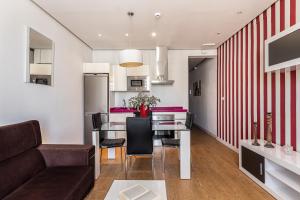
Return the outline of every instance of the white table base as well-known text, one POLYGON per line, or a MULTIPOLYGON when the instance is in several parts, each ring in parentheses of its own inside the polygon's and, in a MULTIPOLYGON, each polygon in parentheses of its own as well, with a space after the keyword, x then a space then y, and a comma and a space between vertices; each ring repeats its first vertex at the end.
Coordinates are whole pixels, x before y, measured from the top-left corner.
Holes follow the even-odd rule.
POLYGON ((181 131, 179 132, 180 144, 180 178, 183 179, 191 179, 191 161, 190 156, 191 152, 190 147, 190 131, 181 131))

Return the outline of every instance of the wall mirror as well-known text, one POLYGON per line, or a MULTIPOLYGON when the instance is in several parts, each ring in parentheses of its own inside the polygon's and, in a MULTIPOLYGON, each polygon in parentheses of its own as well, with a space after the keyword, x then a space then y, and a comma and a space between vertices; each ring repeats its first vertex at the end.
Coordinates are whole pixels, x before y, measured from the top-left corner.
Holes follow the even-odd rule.
POLYGON ((26 61, 26 82, 30 83, 46 85, 53 85, 53 71, 54 49, 54 44, 52 40, 35 30, 27 26, 27 38, 26 61))

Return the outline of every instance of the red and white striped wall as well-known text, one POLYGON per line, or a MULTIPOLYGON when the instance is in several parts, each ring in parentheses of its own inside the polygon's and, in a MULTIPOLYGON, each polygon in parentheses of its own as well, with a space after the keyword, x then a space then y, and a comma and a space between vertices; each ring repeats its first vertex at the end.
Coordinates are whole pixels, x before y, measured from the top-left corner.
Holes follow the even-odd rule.
POLYGON ((300 1, 294 0, 279 0, 235 34, 218 48, 218 102, 218 138, 228 145, 234 148, 238 148, 240 139, 251 139, 253 135, 253 123, 258 122, 258 136, 262 141, 266 136, 266 113, 271 111, 273 118, 273 142, 282 145, 287 144, 293 146, 294 150, 300 151, 300 67, 296 68, 292 71, 279 71, 267 73, 264 72, 264 44, 265 40, 274 35, 297 23, 300 23, 300 1))

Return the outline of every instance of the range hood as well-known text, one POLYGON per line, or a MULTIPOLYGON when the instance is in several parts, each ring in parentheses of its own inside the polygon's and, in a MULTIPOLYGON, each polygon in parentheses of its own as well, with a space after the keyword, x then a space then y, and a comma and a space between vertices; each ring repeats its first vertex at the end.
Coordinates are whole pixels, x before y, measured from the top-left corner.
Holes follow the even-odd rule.
POLYGON ((157 48, 156 46, 156 63, 154 71, 154 79, 150 81, 152 85, 172 85, 174 82, 174 80, 168 80, 168 51, 167 47, 162 46, 158 46, 157 48))

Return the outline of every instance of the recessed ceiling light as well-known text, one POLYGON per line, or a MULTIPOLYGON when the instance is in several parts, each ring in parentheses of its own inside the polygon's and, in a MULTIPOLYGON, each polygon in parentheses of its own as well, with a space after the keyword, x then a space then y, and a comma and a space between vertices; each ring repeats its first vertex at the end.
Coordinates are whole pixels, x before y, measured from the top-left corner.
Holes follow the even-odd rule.
POLYGON ((213 43, 207 43, 203 44, 203 46, 215 46, 217 44, 213 43))
POLYGON ((160 18, 161 17, 161 13, 159 12, 157 12, 153 15, 157 18, 160 18))
POLYGON ((156 32, 152 32, 151 35, 152 37, 156 37, 157 35, 157 33, 156 32))
POLYGON ((218 31, 217 35, 221 35, 220 31, 219 33, 218 31))
POLYGON ((102 34, 98 34, 99 37, 102 37, 102 34))
POLYGON ((244 13, 242 11, 238 11, 237 14, 239 15, 244 13))
POLYGON ((129 33, 125 33, 125 36, 128 37, 129 37, 129 33))

